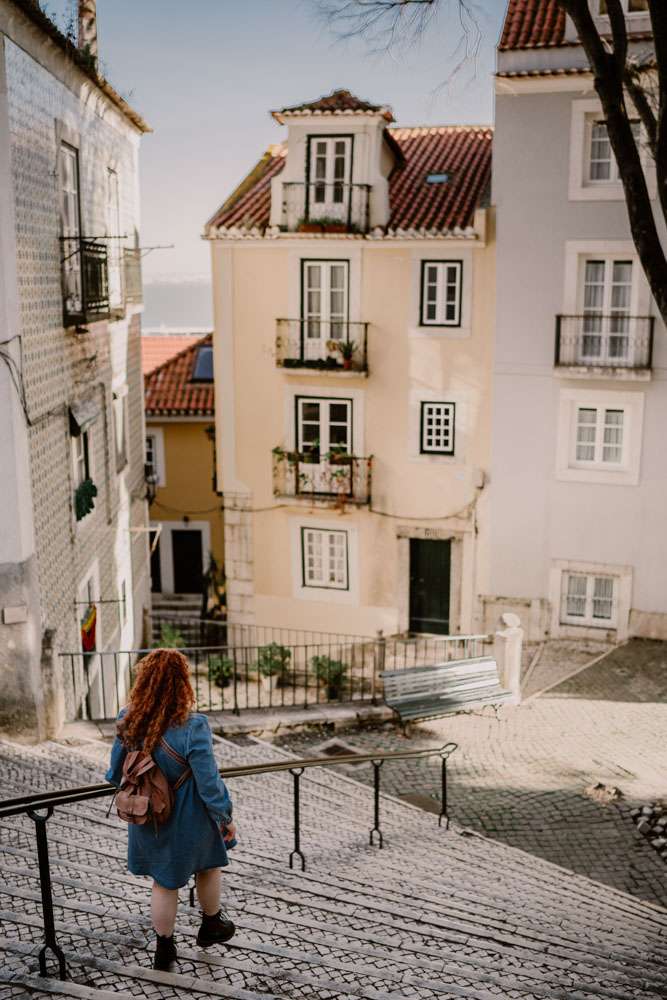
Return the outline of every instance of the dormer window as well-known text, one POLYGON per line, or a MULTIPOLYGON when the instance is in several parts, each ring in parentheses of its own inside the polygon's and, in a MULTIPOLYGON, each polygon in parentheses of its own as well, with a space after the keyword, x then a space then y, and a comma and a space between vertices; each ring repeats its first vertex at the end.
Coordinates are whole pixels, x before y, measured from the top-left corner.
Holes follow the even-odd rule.
POLYGON ((346 222, 350 187, 352 136, 341 136, 339 137, 309 137, 309 218, 329 217, 346 222))
POLYGON ((199 347, 196 356, 191 381, 196 382, 212 382, 214 378, 213 365, 213 347, 209 344, 204 344, 199 347))

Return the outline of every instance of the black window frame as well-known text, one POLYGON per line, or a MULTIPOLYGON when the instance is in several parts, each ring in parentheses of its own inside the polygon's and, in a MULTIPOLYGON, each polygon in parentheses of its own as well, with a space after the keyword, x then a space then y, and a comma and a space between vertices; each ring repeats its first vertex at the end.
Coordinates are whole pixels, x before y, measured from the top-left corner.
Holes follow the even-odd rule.
POLYGON ((350 570, 349 547, 349 531, 346 529, 338 529, 324 528, 314 525, 301 525, 300 530, 301 552, 302 582, 302 588, 320 590, 325 589, 344 593, 350 591, 350 570), (335 534, 341 534, 345 536, 345 561, 346 583, 345 587, 337 587, 324 584, 318 585, 307 582, 305 563, 305 531, 317 531, 322 533, 335 534))
POLYGON ((422 259, 420 273, 420 294, 419 317, 419 327, 426 329, 456 329, 461 327, 463 307, 462 299, 464 262, 460 259, 422 259), (446 323, 438 323, 425 321, 424 311, 425 307, 425 275, 426 267, 433 264, 456 265, 458 269, 458 306, 456 322, 446 323))
POLYGON ((456 402, 445 400, 422 400, 420 403, 420 454, 425 455, 454 456, 456 444, 456 402), (451 407, 452 415, 451 449, 447 450, 437 450, 425 447, 425 430, 424 423, 426 408, 428 406, 444 406, 451 407))

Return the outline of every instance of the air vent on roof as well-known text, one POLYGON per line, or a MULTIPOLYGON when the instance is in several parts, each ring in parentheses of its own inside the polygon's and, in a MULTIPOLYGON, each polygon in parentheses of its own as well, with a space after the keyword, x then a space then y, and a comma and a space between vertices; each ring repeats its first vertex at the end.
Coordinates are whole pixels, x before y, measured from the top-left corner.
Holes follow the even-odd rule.
POLYGON ((426 183, 433 184, 444 184, 449 182, 451 178, 451 174, 446 172, 442 172, 440 173, 431 173, 427 175, 426 179, 426 183))

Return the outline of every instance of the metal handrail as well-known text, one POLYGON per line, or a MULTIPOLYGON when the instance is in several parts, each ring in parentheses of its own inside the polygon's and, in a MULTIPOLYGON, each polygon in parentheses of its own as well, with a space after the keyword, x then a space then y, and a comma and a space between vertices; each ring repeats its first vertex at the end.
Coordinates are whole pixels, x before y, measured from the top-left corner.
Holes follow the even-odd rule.
MULTIPOLYGON (((384 838, 380 825, 380 769, 387 760, 426 758, 438 755, 441 759, 441 798, 438 825, 445 819, 445 829, 449 828, 447 792, 447 760, 458 747, 457 743, 449 742, 440 747, 362 754, 347 754, 334 757, 313 757, 244 765, 219 769, 222 778, 249 777, 261 774, 288 771, 293 777, 293 849, 289 855, 289 867, 293 870, 295 858, 300 861, 302 872, 306 867, 306 859, 301 847, 300 779, 306 769, 316 767, 333 767, 338 765, 371 763, 374 771, 373 826, 369 832, 369 844, 382 850, 384 838)), ((59 977, 64 982, 67 978, 67 967, 64 953, 58 944, 56 933, 46 825, 56 807, 114 795, 116 787, 108 783, 37 793, 0 801, 0 820, 25 813, 35 824, 44 930, 44 944, 38 954, 40 977, 48 976, 46 957, 49 950, 57 960, 59 977)), ((190 905, 194 907, 194 885, 190 889, 190 905)))

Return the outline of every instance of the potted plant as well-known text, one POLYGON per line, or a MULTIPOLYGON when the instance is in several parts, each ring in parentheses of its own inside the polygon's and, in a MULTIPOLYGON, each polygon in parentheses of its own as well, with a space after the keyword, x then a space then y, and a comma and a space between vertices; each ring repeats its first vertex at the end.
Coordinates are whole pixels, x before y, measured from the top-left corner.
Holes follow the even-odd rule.
POLYGON ((208 669, 209 679, 220 688, 224 688, 230 685, 234 672, 234 662, 228 657, 220 654, 210 655, 208 662, 208 669))
POLYGON ((314 655, 311 660, 311 668, 318 680, 326 684, 327 700, 331 701, 340 699, 347 676, 347 666, 340 660, 334 659, 326 655, 314 655))
POLYGON ((292 654, 290 649, 277 643, 273 642, 259 649, 257 659, 257 668, 260 675, 271 678, 275 676, 278 688, 284 686, 288 683, 288 676, 292 654))
POLYGON ((350 370, 352 367, 353 359, 356 348, 356 341, 337 341, 337 349, 341 356, 344 370, 350 370))
POLYGON ((165 621, 160 627, 160 634, 159 639, 152 644, 152 648, 160 648, 181 649, 185 648, 186 644, 185 638, 177 626, 165 621))
POLYGON ((78 521, 82 519, 94 509, 94 499, 97 495, 97 488, 91 479, 86 479, 77 486, 74 495, 74 503, 76 520, 78 521))

